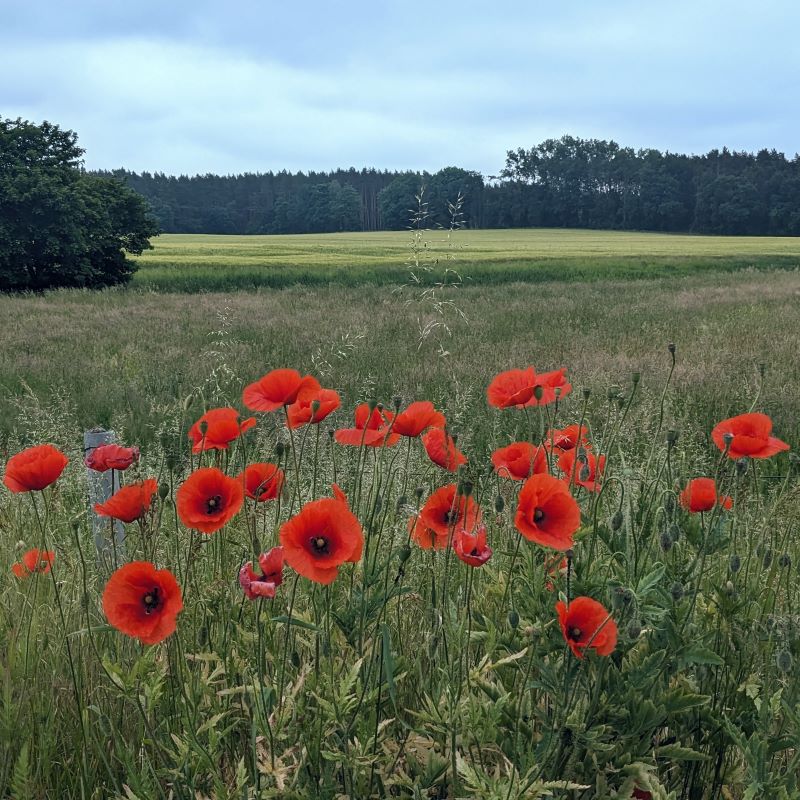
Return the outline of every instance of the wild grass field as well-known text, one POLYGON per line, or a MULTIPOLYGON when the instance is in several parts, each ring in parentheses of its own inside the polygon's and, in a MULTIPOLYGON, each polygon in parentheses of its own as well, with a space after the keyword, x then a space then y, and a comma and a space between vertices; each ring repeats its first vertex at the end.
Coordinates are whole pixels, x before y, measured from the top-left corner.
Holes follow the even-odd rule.
POLYGON ((28 480, 8 459, 45 442, 66 454, 70 463, 41 491, 0 490, 0 756, 0 797, 212 800, 412 798, 738 800, 800 797, 800 622, 798 617, 800 388, 800 277, 797 241, 535 231, 455 233, 451 247, 409 245, 409 235, 160 239, 130 289, 0 297, 0 466, 28 480), (94 425, 112 427, 121 443, 142 448, 140 457, 113 478, 138 508, 126 529, 125 551, 96 556, 82 433, 94 425), (342 400, 322 422, 289 429, 291 391, 269 379, 255 395, 242 389, 283 366, 314 376, 342 400), (425 399, 446 417, 445 434, 393 437, 394 413, 425 399), (788 451, 771 452, 764 434, 710 437, 718 422, 752 411, 767 414, 788 451), (267 462, 282 470, 283 486, 236 501, 247 465, 267 462), (216 429, 203 414, 229 405, 256 424, 216 429), (535 380, 562 367, 572 388, 546 394, 535 380), (497 452, 513 442, 531 448, 515 467, 498 467, 497 452), (583 424, 586 441, 556 446, 554 430, 583 424), (715 494, 704 504, 686 489, 698 476, 712 479, 715 494), (487 386, 516 390, 506 409, 487 403, 487 386), (350 432, 358 403, 374 427, 350 432), (426 281, 413 282, 406 262, 423 263, 426 281), (273 410, 261 401, 279 385, 284 393, 273 410), (133 574, 111 570, 133 560, 147 563, 133 574), (553 256, 525 257, 546 240, 553 256), (221 527, 207 530, 222 505, 221 527))

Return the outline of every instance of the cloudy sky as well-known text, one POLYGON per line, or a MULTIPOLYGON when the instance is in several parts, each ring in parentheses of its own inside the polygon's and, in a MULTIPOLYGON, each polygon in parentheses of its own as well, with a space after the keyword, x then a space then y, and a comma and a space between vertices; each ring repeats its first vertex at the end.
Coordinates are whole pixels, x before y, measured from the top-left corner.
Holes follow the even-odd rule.
POLYGON ((569 133, 583 137, 612 138, 625 145, 694 153, 725 145, 735 149, 777 148, 792 155, 800 149, 800 5, 794 0, 668 0, 475 1, 313 0, 289 3, 261 0, 0 0, 0 116, 53 121, 78 131, 89 168, 117 167, 178 173, 321 169, 352 165, 435 170, 453 164, 495 175, 502 167, 506 150, 569 133))

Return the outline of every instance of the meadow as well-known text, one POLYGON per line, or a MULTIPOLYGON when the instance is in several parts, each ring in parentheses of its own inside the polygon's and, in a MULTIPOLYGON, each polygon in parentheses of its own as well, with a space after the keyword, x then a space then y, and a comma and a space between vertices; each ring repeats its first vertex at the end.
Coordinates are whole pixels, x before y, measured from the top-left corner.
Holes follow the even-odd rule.
POLYGON ((11 797, 234 798, 637 798, 668 799, 800 797, 800 627, 798 623, 800 382, 800 246, 796 240, 692 237, 565 231, 445 233, 270 237, 165 237, 147 254, 131 289, 0 297, 0 465, 29 447, 49 442, 70 460, 44 489, 0 493, 0 794, 11 797), (121 443, 142 449, 113 479, 143 498, 127 529, 124 551, 96 556, 81 433, 94 425, 112 427, 121 443), (265 404, 276 378, 244 390, 276 368, 294 368, 338 394, 342 404, 314 425, 325 394, 289 395, 265 404), (752 411, 767 414, 787 452, 710 434, 718 422, 752 411), (130 560, 153 564, 175 578, 148 573, 134 623, 109 578, 141 588, 114 568, 130 560), (423 439, 395 435, 396 414, 425 399, 443 414, 423 439), (282 481, 236 503, 240 473, 255 462, 281 469, 282 481), (248 422, 220 435, 205 412, 230 405, 248 422), (218 470, 200 513, 185 500, 200 471, 218 470), (704 505, 685 490, 698 476, 712 479, 715 495, 704 505), (497 452, 519 442, 536 454, 501 468, 497 452), (585 425, 585 440, 557 444, 555 431, 585 425), (230 511, 211 532, 205 518, 230 501, 230 511), (304 398, 308 425, 286 426, 304 398), (541 376, 565 368, 558 394, 541 376))

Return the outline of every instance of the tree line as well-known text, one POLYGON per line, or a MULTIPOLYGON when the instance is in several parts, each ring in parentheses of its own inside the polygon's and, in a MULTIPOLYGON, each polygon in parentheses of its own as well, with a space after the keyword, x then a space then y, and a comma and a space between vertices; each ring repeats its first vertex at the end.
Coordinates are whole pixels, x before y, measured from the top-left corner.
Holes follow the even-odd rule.
POLYGON ((613 141, 565 137, 547 140, 531 148, 508 151, 504 167, 498 176, 485 177, 477 172, 450 166, 437 172, 395 172, 354 168, 324 172, 270 172, 225 176, 211 175, 180 176, 120 170, 98 174, 119 179, 146 198, 163 232, 239 234, 393 230, 407 228, 413 211, 418 211, 420 189, 429 227, 446 226, 452 223, 456 199, 461 198, 457 216, 461 225, 478 228, 553 227, 760 235, 800 235, 800 157, 789 158, 773 149, 754 153, 715 149, 701 156, 622 147, 613 141))

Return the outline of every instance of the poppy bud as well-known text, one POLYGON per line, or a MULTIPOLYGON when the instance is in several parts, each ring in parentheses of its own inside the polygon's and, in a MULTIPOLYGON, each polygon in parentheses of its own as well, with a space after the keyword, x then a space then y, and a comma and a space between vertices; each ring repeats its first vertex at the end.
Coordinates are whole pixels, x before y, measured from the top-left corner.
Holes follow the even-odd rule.
POLYGON ((409 559, 411 555, 411 549, 408 545, 404 545, 399 552, 399 559, 401 564, 405 563, 409 559))
POLYGON ((201 420, 198 424, 198 428, 202 436, 205 437, 208 429, 208 424, 207 420, 201 420))
POLYGON ((159 496, 162 501, 166 499, 170 492, 170 488, 168 484, 164 482, 159 484, 158 492, 159 496))
POLYGON ((773 553, 771 549, 767 549, 764 554, 763 559, 763 564, 764 568, 768 568, 771 566, 773 558, 773 553))
POLYGON ((474 486, 473 482, 469 481, 463 481, 459 487, 460 494, 461 494, 465 497, 470 497, 474 490, 474 486))
POLYGON ((676 443, 679 437, 679 431, 673 429, 669 429, 666 434, 666 441, 669 448, 673 447, 676 443))
POLYGON ((408 501, 406 495, 401 495, 396 502, 396 513, 400 514, 406 505, 408 501))
POLYGON ((291 656, 291 662, 295 668, 299 668, 301 663, 301 659, 297 650, 293 650, 291 656))
POLYGON ((518 612, 515 609, 511 609, 508 613, 507 619, 509 624, 512 629, 516 629, 518 627, 520 619, 518 612))
POLYGON ((729 569, 731 573, 736 574, 740 570, 741 566, 741 557, 737 554, 731 554, 729 561, 729 569))
POLYGON ((775 619, 773 615, 769 613, 765 620, 765 627, 767 631, 771 631, 775 624, 775 619))
POLYGON ((588 481, 591 475, 591 471, 588 464, 584 463, 579 472, 579 480, 584 482, 588 481))
POLYGON ((671 538, 674 543, 678 542, 681 536, 681 530, 679 526, 674 522, 669 529, 669 533, 671 538))
POLYGON ((280 460, 286 451, 287 447, 284 443, 279 441, 276 445, 275 450, 277 458, 280 460))
POLYGON ((763 363, 759 363, 758 367, 760 376, 763 379, 765 376, 766 368, 766 364, 762 362, 763 363))
POLYGON ((783 649, 776 654, 776 664, 779 670, 785 673, 791 672, 792 667, 792 657, 790 651, 783 649))
POLYGON ((414 492, 417 499, 419 499, 423 496, 424 492, 424 488, 425 487, 419 486, 415 488, 414 492))
POLYGON ((540 385, 536 385, 533 390, 533 395, 537 401, 541 401, 544 393, 544 388, 540 385))
POLYGON ((763 543, 758 543, 755 549, 755 552, 756 556, 760 558, 764 555, 765 551, 765 547, 764 547, 763 543))
POLYGON ((583 398, 586 400, 590 399, 591 393, 591 389, 588 387, 584 387, 582 391, 583 398))
POLYGON ((624 517, 621 511, 619 509, 613 516, 611 520, 610 526, 613 531, 618 531, 622 526, 624 521, 624 517))
POLYGON ((503 512, 505 505, 504 498, 499 494, 495 499, 494 506, 495 512, 499 514, 503 512))
POLYGON ((613 402, 618 397, 617 390, 612 387, 607 390, 607 399, 609 403, 613 402))
POLYGON ((403 399, 401 395, 396 395, 392 398, 393 406, 396 412, 399 412, 400 407, 402 406, 403 399))
POLYGON ((329 439, 333 440, 334 438, 335 433, 335 429, 331 428, 327 428, 327 432, 329 439))
POLYGON ((637 621, 632 621, 628 626, 627 630, 627 634, 630 639, 634 640, 638 639, 641 634, 642 630, 641 624, 637 621))
POLYGON ((675 602, 679 602, 683 599, 684 595, 684 589, 683 585, 679 582, 675 582, 671 587, 670 591, 672 597, 675 602))
POLYGON ((740 457, 735 463, 736 471, 739 476, 744 476, 747 471, 748 467, 748 459, 745 457, 740 457))
POLYGON ((208 641, 208 629, 206 625, 201 625, 197 632, 197 636, 198 646, 205 647, 208 641))
POLYGON ((78 533, 80 529, 80 523, 79 519, 76 518, 71 521, 71 527, 74 534, 78 533))
POLYGON ((660 534, 660 543, 661 549, 665 552, 669 552, 672 548, 674 543, 671 536, 669 532, 665 531, 660 534))
POLYGON ((675 509, 675 498, 673 494, 667 494, 664 500, 664 507, 665 511, 669 514, 673 513, 675 509))
POLYGON ((725 585, 725 590, 728 595, 731 596, 734 594, 734 585, 732 581, 728 580, 725 585))
POLYGON ((787 553, 783 553, 780 557, 778 562, 780 567, 785 568, 789 568, 791 565, 791 556, 787 553))
POLYGON ((676 346, 674 342, 670 342, 667 347, 670 354, 674 356, 676 352, 676 346))
POLYGON ((641 375, 639 372, 634 372, 632 375, 632 383, 635 388, 638 385, 640 381, 641 375))
POLYGON ((378 405, 378 401, 374 398, 372 398, 367 401, 367 405, 370 412, 370 413, 375 410, 378 405))

